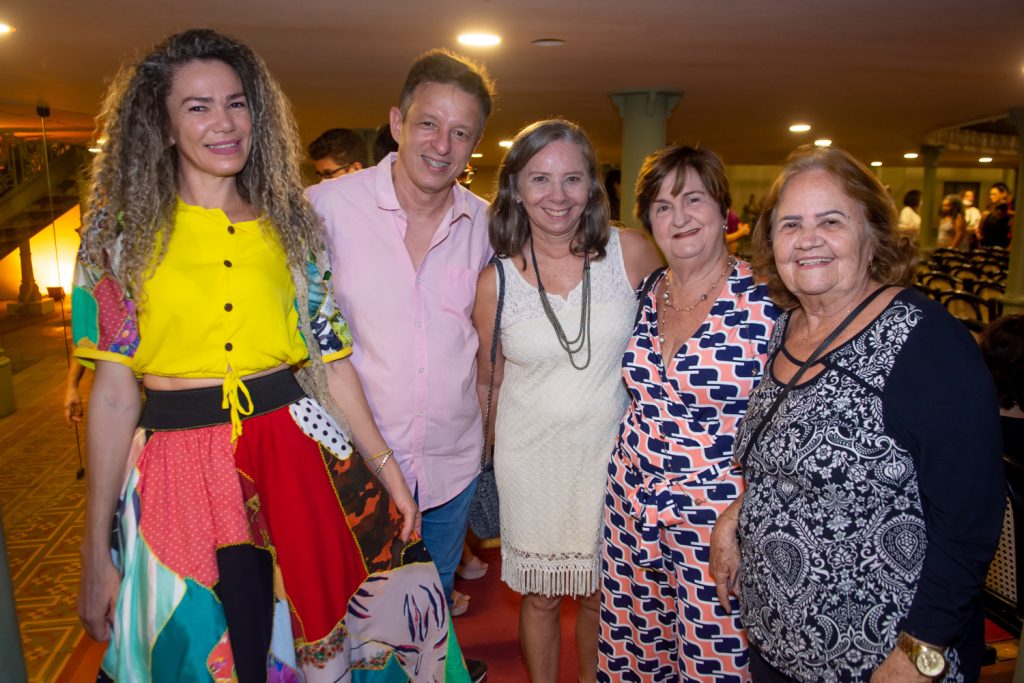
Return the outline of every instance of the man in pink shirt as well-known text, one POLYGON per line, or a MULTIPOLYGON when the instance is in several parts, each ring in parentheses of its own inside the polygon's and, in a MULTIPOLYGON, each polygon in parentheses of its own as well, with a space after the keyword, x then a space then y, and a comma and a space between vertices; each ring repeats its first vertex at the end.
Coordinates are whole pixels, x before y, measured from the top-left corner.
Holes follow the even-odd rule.
POLYGON ((492 255, 487 229, 486 203, 456 183, 480 138, 491 109, 493 87, 484 69, 450 52, 435 49, 419 58, 410 69, 398 106, 390 110, 390 129, 400 147, 374 167, 313 186, 307 194, 324 220, 333 252, 334 291, 354 336, 352 357, 376 420, 423 511, 423 535, 449 597, 466 529, 469 503, 475 490, 483 439, 480 408, 476 392, 476 354, 479 343, 471 321, 477 277, 492 255))

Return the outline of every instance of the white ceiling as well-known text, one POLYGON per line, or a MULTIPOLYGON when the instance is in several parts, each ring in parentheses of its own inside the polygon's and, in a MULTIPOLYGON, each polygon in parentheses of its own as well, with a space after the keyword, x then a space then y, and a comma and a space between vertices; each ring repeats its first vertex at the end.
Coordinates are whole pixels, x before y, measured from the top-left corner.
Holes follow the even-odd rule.
MULTIPOLYGON (((57 136, 87 138, 104 85, 122 60, 176 30, 203 25, 228 32, 258 49, 291 98, 306 141, 328 127, 372 128, 384 122, 414 56, 432 47, 447 46, 485 62, 497 82, 499 95, 481 150, 481 166, 496 164, 502 154, 496 143, 535 119, 561 114, 580 122, 593 137, 603 163, 617 163, 622 123, 608 93, 639 89, 679 90, 685 94, 669 120, 669 139, 700 143, 721 153, 728 163, 777 163, 799 142, 824 135, 862 158, 903 165, 902 152, 918 149, 924 136, 936 130, 1005 114, 1010 107, 1024 107, 1024 0, 858 0, 474 0, 384 1, 299 0, 289 3, 266 0, 17 0, 0 5, 0 18, 18 30, 0 38, 0 129, 39 129, 34 106, 43 101, 51 107, 50 133, 57 136), (459 47, 454 36, 471 28, 500 33, 504 43, 493 49, 459 47), (815 130, 805 135, 790 134, 786 126, 799 119, 811 122, 815 130), (529 42, 547 36, 567 40, 562 48, 539 48, 529 42)), ((940 163, 973 163, 973 156, 944 155, 940 163)), ((1017 158, 1001 157, 995 165, 1017 167, 1017 158)))

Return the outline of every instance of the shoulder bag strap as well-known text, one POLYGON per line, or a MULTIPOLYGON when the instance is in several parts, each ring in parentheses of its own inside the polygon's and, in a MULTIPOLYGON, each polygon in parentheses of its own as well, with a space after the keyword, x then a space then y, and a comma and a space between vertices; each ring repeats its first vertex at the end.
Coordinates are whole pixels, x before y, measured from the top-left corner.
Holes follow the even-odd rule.
POLYGON ((492 406, 494 379, 497 349, 500 337, 501 319, 503 309, 505 289, 505 277, 503 267, 499 258, 495 255, 489 262, 495 266, 498 286, 497 304, 490 353, 490 373, 486 409, 483 416, 484 442, 481 457, 482 464, 486 464, 489 458, 488 442, 490 438, 490 415, 492 406))
POLYGON ((848 314, 830 334, 814 351, 787 383, 766 412, 749 440, 744 451, 736 460, 741 463, 744 461, 748 452, 792 388, 796 385, 810 367, 814 365, 827 349, 853 321, 860 314, 884 291, 892 285, 885 285, 877 289, 869 295, 854 309, 848 314))
POLYGON ((638 305, 633 325, 634 331, 642 316, 646 298, 649 293, 667 270, 667 266, 663 266, 655 270, 647 277, 637 295, 638 301, 638 305))

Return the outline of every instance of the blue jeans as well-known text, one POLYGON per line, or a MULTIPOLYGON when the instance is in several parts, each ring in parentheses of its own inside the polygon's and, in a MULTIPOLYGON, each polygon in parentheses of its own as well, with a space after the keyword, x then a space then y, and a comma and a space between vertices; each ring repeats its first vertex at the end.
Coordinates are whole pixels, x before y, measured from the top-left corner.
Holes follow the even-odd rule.
POLYGON ((450 604, 454 581, 454 574, 461 558, 462 549, 468 525, 468 515, 470 504, 477 486, 476 477, 464 490, 452 499, 438 506, 422 512, 422 538, 439 572, 444 592, 450 604))

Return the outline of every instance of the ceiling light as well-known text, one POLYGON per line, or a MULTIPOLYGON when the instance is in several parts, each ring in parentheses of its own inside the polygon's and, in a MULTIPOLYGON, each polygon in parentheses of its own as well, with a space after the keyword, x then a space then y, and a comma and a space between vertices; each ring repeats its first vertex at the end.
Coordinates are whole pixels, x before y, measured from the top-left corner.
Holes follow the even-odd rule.
POLYGON ((800 133, 807 132, 811 130, 811 125, 804 123, 797 123, 789 126, 789 132, 800 133))
POLYGON ((474 153, 470 156, 473 158, 482 158, 484 154, 480 153, 474 153))
POLYGON ((512 140, 503 140, 498 143, 499 147, 505 148, 509 148, 512 146, 513 142, 512 140))
POLYGON ((994 160, 993 159, 992 157, 986 157, 980 157, 978 160, 979 163, 990 163, 994 160))
POLYGON ((814 145, 820 147, 828 147, 832 145, 832 140, 823 138, 822 139, 818 139, 814 141, 814 145))
POLYGON ((870 166, 875 167, 880 167, 884 164, 883 163, 882 161, 872 161, 871 163, 870 161, 870 166))
POLYGON ((12 26, 5 23, 0 23, 0 34, 4 34, 13 33, 16 29, 12 26))
POLYGON ((565 39, 555 38, 542 38, 531 41, 531 44, 540 47, 559 47, 565 45, 566 43, 565 39))
POLYGON ((919 158, 919 154, 914 152, 908 152, 903 155, 904 158, 910 160, 919 158))
POLYGON ((103 151, 101 147, 97 146, 90 146, 88 149, 89 152, 94 154, 99 153, 103 151))
POLYGON ((495 34, 487 33, 464 33, 457 37, 458 42, 464 45, 480 47, 488 47, 497 45, 501 42, 501 38, 495 34))

